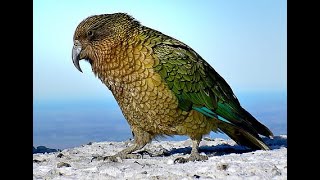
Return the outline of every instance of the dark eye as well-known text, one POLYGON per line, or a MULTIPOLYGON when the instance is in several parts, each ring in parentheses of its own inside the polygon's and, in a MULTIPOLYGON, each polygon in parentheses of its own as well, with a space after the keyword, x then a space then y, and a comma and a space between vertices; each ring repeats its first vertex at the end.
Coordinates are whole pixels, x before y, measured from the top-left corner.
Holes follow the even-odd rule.
POLYGON ((92 37, 93 35, 93 31, 89 30, 87 33, 88 38, 89 37, 92 37))

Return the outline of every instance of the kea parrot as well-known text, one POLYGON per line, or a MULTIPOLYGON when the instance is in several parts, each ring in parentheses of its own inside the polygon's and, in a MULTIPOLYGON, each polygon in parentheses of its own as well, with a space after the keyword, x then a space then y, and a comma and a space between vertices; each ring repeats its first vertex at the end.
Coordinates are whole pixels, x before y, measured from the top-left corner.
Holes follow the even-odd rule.
POLYGON ((116 159, 139 158, 134 152, 141 149, 152 140, 159 136, 186 135, 192 140, 192 149, 189 158, 182 158, 181 162, 207 160, 208 156, 199 154, 199 144, 203 136, 213 131, 225 133, 237 143, 255 150, 269 150, 268 146, 264 143, 260 135, 271 138, 274 134, 240 105, 239 101, 226 81, 196 52, 192 48, 180 41, 151 28, 144 26, 134 18, 126 13, 115 13, 111 14, 103 14, 90 16, 83 20, 76 28, 73 39, 72 60, 75 67, 81 72, 79 61, 83 59, 90 63, 93 72, 108 88, 112 93, 129 125, 134 136, 134 144, 114 155, 99 158, 117 161, 116 159))

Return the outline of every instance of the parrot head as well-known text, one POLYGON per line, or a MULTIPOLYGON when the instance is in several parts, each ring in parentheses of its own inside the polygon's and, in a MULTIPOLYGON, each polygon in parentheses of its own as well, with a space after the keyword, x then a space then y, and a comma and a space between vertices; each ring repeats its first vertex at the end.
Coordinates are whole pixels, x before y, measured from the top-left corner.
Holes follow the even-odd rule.
POLYGON ((127 39, 128 37, 132 35, 132 30, 140 24, 130 16, 126 14, 122 13, 116 13, 112 14, 107 14, 97 15, 91 16, 83 20, 77 27, 75 31, 73 39, 72 60, 75 67, 82 73, 81 67, 80 69, 79 61, 83 59, 87 60, 92 66, 96 61, 103 61, 104 57, 111 49, 127 39))

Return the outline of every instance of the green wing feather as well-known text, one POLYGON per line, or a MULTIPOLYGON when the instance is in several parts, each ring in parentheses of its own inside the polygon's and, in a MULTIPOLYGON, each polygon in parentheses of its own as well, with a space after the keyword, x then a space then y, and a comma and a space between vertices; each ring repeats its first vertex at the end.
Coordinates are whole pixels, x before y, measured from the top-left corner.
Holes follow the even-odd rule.
POLYGON ((255 135, 260 134, 267 136, 273 136, 272 132, 266 127, 255 119, 252 115, 242 108, 237 98, 230 87, 224 79, 204 60, 193 50, 189 47, 181 42, 165 35, 161 34, 163 36, 162 40, 155 44, 152 48, 155 56, 159 59, 159 63, 154 68, 160 75, 168 85, 170 89, 174 92, 179 101, 179 108, 185 111, 196 110, 209 117, 216 117, 222 121, 242 128, 255 135))

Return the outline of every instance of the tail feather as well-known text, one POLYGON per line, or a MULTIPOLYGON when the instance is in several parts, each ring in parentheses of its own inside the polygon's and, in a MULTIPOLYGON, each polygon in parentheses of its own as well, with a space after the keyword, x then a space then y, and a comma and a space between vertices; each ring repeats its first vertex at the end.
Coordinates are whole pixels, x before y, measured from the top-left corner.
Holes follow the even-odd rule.
POLYGON ((214 112, 206 107, 193 107, 193 109, 211 118, 215 118, 219 120, 228 124, 231 124, 238 127, 240 130, 240 128, 251 134, 260 134, 264 136, 272 138, 273 134, 266 126, 261 123, 242 107, 239 107, 238 111, 240 111, 241 115, 235 111, 231 111, 231 107, 227 105, 221 104, 220 105, 220 109, 218 109, 218 113, 222 114, 220 115, 219 115, 214 112))
POLYGON ((242 145, 255 149, 270 150, 270 149, 262 140, 259 136, 258 134, 252 134, 245 130, 240 127, 235 126, 235 125, 220 121, 219 120, 218 127, 219 129, 226 134, 236 142, 241 145, 242 145))
POLYGON ((264 125, 258 121, 247 111, 243 108, 242 108, 245 115, 246 119, 252 126, 253 127, 254 127, 257 132, 262 135, 268 137, 272 137, 274 136, 272 132, 264 125))
MULTIPOLYGON (((268 137, 273 137, 273 133, 264 125, 261 123, 247 111, 239 105, 240 106, 233 106, 229 104, 225 103, 218 103, 219 105, 218 109, 216 111, 217 116, 218 116, 222 117, 230 122, 230 123, 235 125, 244 129, 252 134, 256 133, 268 137)), ((214 114, 213 110, 212 113, 214 114)))

